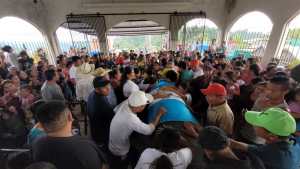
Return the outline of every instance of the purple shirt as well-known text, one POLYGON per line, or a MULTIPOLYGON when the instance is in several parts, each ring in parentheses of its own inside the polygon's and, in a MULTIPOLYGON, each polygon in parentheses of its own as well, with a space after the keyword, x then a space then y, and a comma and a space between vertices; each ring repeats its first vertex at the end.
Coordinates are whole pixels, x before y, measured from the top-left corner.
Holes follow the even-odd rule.
POLYGON ((291 112, 296 113, 300 113, 300 104, 296 102, 292 102, 289 104, 289 108, 291 112))

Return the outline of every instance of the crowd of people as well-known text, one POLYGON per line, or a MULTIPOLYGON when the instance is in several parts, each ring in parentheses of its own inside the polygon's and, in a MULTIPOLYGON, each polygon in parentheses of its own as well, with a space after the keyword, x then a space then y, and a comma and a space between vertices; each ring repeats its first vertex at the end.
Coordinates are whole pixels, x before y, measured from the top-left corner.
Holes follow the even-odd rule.
POLYGON ((299 169, 300 165, 300 119, 300 88, 297 78, 293 79, 289 69, 272 62, 263 68, 259 58, 254 57, 246 59, 241 56, 228 61, 224 52, 215 52, 215 47, 211 47, 202 54, 196 51, 190 56, 186 56, 184 52, 165 51, 144 54, 133 51, 116 54, 88 56, 84 51, 77 56, 59 55, 55 66, 50 64, 42 53, 37 63, 24 51, 16 56, 10 46, 4 46, 0 52, 0 78, 1 83, 0 112, 0 149, 16 149, 25 148, 30 150, 19 152, 6 160, 5 164, 8 169, 56 169, 97 169, 101 168, 124 169, 130 168, 143 169, 299 169), (85 136, 76 129, 72 103, 81 100, 86 106, 86 111, 89 121, 90 134, 85 136))

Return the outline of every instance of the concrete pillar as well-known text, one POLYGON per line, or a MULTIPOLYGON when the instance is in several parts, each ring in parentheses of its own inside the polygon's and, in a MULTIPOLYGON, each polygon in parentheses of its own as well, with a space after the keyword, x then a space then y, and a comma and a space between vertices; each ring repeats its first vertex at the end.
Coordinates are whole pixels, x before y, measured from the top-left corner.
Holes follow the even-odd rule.
POLYGON ((183 50, 186 50, 186 23, 184 24, 183 33, 183 50))
POLYGON ((267 45, 265 53, 262 59, 262 66, 265 68, 270 61, 274 58, 277 53, 277 49, 280 44, 281 37, 285 27, 285 23, 283 22, 274 22, 273 29, 271 33, 269 38, 268 45, 267 45))
POLYGON ((178 30, 174 30, 174 32, 170 32, 170 49, 175 51, 177 46, 178 40, 178 30))
POLYGON ((109 53, 108 52, 107 42, 107 38, 105 35, 105 38, 99 39, 99 38, 98 36, 100 47, 100 51, 105 54, 109 53))
POLYGON ((48 45, 49 50, 49 54, 48 59, 50 64, 54 64, 55 66, 56 62, 56 56, 57 56, 60 54, 60 50, 57 38, 55 33, 48 32, 45 34, 44 35, 48 45))

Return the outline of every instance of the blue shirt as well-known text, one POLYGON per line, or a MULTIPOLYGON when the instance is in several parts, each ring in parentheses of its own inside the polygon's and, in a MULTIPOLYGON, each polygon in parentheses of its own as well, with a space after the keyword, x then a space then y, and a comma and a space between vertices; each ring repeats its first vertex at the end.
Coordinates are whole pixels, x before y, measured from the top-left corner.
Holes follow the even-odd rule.
POLYGON ((280 142, 275 143, 259 146, 255 146, 251 145, 249 148, 249 151, 255 154, 259 157, 261 158, 265 165, 266 169, 299 169, 300 165, 300 148, 299 144, 296 144, 290 143, 286 141, 282 141, 280 142))
POLYGON ((175 86, 175 83, 173 82, 169 82, 165 80, 162 79, 160 80, 153 86, 152 90, 160 89, 161 88, 167 86, 175 86))
POLYGON ((47 135, 46 134, 44 131, 43 131, 37 128, 32 128, 29 133, 27 137, 27 144, 31 145, 33 143, 39 138, 47 135))
POLYGON ((166 113, 160 120, 161 123, 165 122, 176 121, 191 122, 197 124, 198 122, 194 117, 192 114, 192 113, 185 104, 185 103, 177 99, 171 98, 166 98, 168 99, 163 99, 159 101, 155 102, 149 106, 148 111, 149 109, 148 120, 149 122, 153 121, 156 116, 156 114, 159 110, 160 107, 164 107, 167 111, 166 113))
MULTIPOLYGON (((296 119, 296 131, 299 132, 300 132, 300 119, 296 119)), ((299 144, 300 142, 300 136, 294 138, 296 139, 299 144)))

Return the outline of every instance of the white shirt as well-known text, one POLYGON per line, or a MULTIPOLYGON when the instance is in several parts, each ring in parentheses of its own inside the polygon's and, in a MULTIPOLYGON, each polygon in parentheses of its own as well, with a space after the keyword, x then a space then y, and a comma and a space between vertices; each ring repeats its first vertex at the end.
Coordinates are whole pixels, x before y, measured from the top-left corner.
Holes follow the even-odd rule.
POLYGON ((192 160, 192 151, 188 148, 184 148, 179 150, 175 152, 169 153, 167 154, 160 151, 156 149, 151 148, 147 148, 142 154, 135 168, 136 169, 149 169, 152 162, 158 158, 163 155, 165 155, 169 158, 173 165, 174 169, 186 169, 191 162, 192 160))
POLYGON ((73 64, 69 71, 70 80, 71 79, 76 79, 77 71, 77 69, 73 64))
POLYGON ((139 133, 144 135, 148 135, 152 134, 156 127, 152 124, 146 124, 142 122, 136 114, 132 112, 128 105, 128 100, 126 100, 119 105, 118 105, 116 109, 115 110, 116 114, 112 120, 110 127, 109 148, 109 149, 114 155, 119 156, 126 156, 129 151, 130 147, 130 143, 129 138, 133 131, 135 131, 139 133))
POLYGON ((81 74, 77 74, 76 85, 76 96, 78 100, 82 100, 87 101, 89 95, 94 89, 93 84, 94 76, 87 74, 88 75, 81 74))
POLYGON ((199 68, 193 72, 193 78, 196 78, 204 75, 204 72, 202 68, 199 68))
POLYGON ((126 80, 128 81, 124 84, 123 89, 123 95, 127 98, 129 97, 132 92, 139 91, 139 86, 136 84, 131 80, 126 80))

